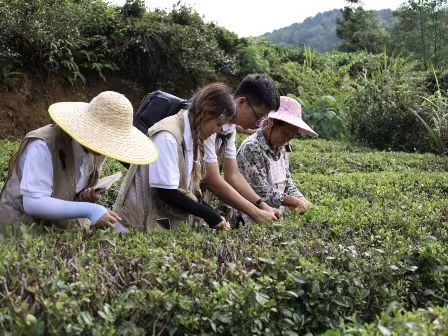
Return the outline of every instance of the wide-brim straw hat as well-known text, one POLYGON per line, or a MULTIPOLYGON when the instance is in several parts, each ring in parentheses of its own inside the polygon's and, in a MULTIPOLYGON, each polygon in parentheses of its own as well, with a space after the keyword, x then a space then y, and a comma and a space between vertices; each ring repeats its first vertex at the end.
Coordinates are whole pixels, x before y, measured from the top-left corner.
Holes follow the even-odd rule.
POLYGON ((49 113, 54 122, 75 140, 83 146, 95 152, 117 160, 133 164, 148 164, 156 160, 158 154, 157 149, 149 137, 141 132, 132 125, 133 117, 133 107, 129 100, 123 95, 119 93, 111 91, 105 91, 96 96, 90 103, 78 102, 61 102, 53 104, 49 108, 49 113))
POLYGON ((298 127, 298 133, 299 133, 311 136, 318 136, 318 134, 307 124, 303 121, 302 116, 302 111, 300 103, 294 99, 286 96, 280 96, 280 106, 278 110, 270 112, 268 116, 269 119, 274 119, 281 120, 287 123, 298 127))

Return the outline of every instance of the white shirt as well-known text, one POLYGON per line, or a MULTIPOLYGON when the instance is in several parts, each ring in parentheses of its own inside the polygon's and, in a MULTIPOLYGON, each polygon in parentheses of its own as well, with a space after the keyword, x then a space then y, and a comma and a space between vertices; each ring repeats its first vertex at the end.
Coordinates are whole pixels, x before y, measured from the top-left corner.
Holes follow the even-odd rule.
MULTIPOLYGON (((19 167, 22 177, 20 185, 20 191, 22 195, 34 198, 49 197, 53 194, 53 169, 51 152, 45 141, 38 139, 31 141, 26 147, 19 160, 19 167)), ((76 184, 77 182, 76 193, 82 190, 87 186, 90 174, 94 171, 94 158, 92 153, 87 153, 80 144, 72 140, 76 177, 76 184)))
MULTIPOLYGON (((220 133, 228 135, 231 134, 227 141, 227 145, 224 154, 224 158, 231 159, 236 159, 236 126, 233 124, 223 124, 222 128, 220 133)), ((222 140, 217 137, 216 133, 211 135, 208 139, 204 141, 204 147, 205 151, 204 156, 204 161, 208 163, 218 163, 217 154, 217 150, 220 147, 222 140)))
MULTIPOLYGON (((156 134, 151 138, 158 150, 158 157, 156 161, 148 166, 149 172, 149 183, 151 187, 166 189, 178 189, 180 181, 180 174, 178 166, 178 155, 176 138, 170 132, 162 131, 156 134)), ((187 186, 189 187, 191 179, 193 164, 193 142, 188 114, 188 110, 184 110, 183 114, 184 122, 184 128, 183 137, 185 148, 185 169, 187 186)))

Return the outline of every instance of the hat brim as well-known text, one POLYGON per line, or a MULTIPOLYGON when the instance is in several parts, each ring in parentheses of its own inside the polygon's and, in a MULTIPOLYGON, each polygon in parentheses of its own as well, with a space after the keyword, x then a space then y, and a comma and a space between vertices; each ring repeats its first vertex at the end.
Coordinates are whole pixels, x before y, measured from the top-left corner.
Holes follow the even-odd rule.
POLYGON ((317 133, 307 124, 303 121, 303 119, 297 117, 285 116, 278 112, 271 112, 268 117, 271 119, 275 119, 283 121, 294 126, 298 127, 298 133, 299 133, 310 136, 318 137, 318 133, 317 133))
POLYGON ((156 160, 158 155, 157 149, 153 142, 147 136, 134 127, 130 128, 128 132, 121 132, 106 123, 102 124, 90 116, 87 110, 89 105, 88 103, 76 102, 62 102, 53 104, 49 108, 49 113, 52 120, 76 141, 85 147, 95 152, 114 159, 132 164, 148 164, 156 160))

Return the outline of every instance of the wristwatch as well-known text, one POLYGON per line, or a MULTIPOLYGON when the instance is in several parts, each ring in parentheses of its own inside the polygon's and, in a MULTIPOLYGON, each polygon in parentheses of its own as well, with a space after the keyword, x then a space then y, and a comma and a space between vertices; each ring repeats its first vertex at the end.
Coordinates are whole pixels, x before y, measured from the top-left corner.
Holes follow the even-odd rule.
POLYGON ((253 204, 257 207, 260 208, 260 204, 264 201, 260 198, 253 204))

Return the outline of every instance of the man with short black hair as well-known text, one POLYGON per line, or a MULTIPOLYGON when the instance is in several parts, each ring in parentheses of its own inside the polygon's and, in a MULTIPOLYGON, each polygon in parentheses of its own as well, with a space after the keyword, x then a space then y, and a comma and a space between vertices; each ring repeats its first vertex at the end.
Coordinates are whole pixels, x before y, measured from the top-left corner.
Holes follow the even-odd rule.
POLYGON ((245 77, 234 94, 237 112, 232 124, 227 124, 222 127, 220 134, 214 134, 204 142, 205 148, 204 160, 206 164, 206 176, 204 180, 205 187, 222 201, 248 215, 257 222, 267 222, 279 219, 282 215, 280 210, 271 207, 258 196, 239 171, 236 159, 236 126, 246 129, 255 128, 272 111, 278 110, 280 103, 280 97, 274 81, 268 76, 264 74, 253 74, 245 77), (220 174, 221 164, 224 178, 220 174))

